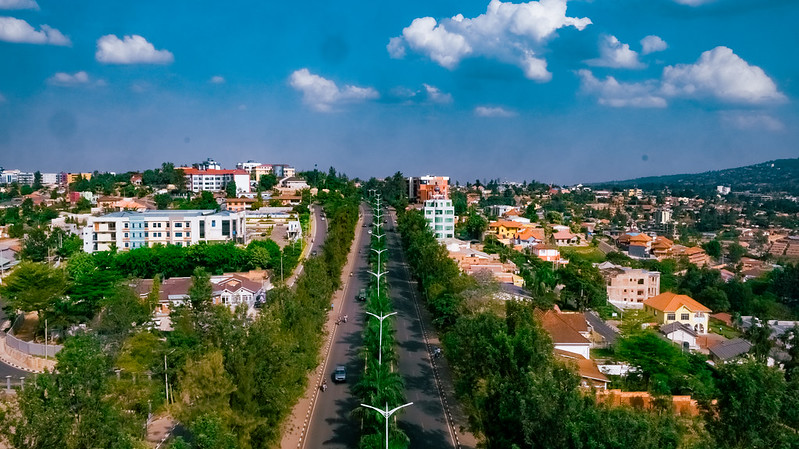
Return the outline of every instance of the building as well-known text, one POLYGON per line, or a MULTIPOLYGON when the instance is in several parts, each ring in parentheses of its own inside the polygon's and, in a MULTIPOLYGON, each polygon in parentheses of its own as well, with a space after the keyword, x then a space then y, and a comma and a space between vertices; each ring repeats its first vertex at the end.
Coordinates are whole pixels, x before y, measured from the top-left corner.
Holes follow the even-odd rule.
POLYGON ((608 301, 615 306, 624 309, 642 309, 644 301, 660 294, 660 272, 636 269, 616 265, 608 262, 597 265, 606 282, 608 301))
POLYGON ((711 360, 717 363, 730 361, 747 353, 751 350, 752 344, 741 338, 736 338, 734 339, 725 341, 711 347, 709 349, 711 360))
POLYGON ((693 264, 700 268, 709 264, 709 257, 703 249, 699 247, 687 247, 680 245, 674 245, 672 248, 672 255, 677 258, 686 257, 689 263, 693 264))
POLYGON ((41 173, 41 178, 42 176, 41 183, 44 185, 50 186, 57 185, 59 182, 59 178, 57 173, 41 173))
POLYGON ((558 349, 553 350, 556 357, 572 365, 581 379, 581 388, 589 388, 603 390, 607 390, 607 386, 610 382, 609 378, 603 373, 599 369, 595 362, 579 354, 558 349))
POLYGON ((0 184, 11 184, 18 181, 18 177, 21 172, 22 171, 15 169, 11 170, 3 170, 0 173, 0 184))
POLYGON ((663 225, 671 223, 672 219, 672 211, 669 209, 660 209, 655 212, 655 221, 657 225, 663 225))
POLYGON ((212 210, 152 210, 143 212, 117 212, 97 217, 90 217, 82 231, 83 248, 86 253, 110 250, 114 247, 122 251, 158 244, 183 246, 187 246, 202 242, 225 242, 230 241, 243 242, 246 226, 243 212, 232 212, 228 211, 216 212, 212 210))
POLYGON ((513 239, 517 234, 524 227, 522 223, 516 221, 506 220, 499 220, 494 222, 489 223, 488 232, 496 235, 500 239, 513 239))
POLYGON ((245 170, 200 169, 189 168, 183 169, 187 182, 187 188, 193 192, 212 191, 224 191, 228 183, 235 183, 237 193, 250 193, 250 176, 245 170))
POLYGON ((424 203, 431 199, 441 196, 445 199, 449 199, 449 177, 445 176, 433 176, 427 175, 419 178, 418 193, 418 201, 424 203))
POLYGON ((198 164, 197 163, 197 168, 201 170, 221 170, 221 165, 211 158, 208 158, 207 160, 198 164))
POLYGON ((295 168, 287 164, 263 164, 253 161, 246 162, 241 162, 237 164, 237 169, 246 170, 255 180, 259 180, 261 176, 265 175, 274 174, 276 178, 280 179, 295 176, 296 172, 295 168))
POLYGON ((92 173, 67 173, 66 176, 66 184, 68 185, 73 183, 76 182, 82 178, 86 180, 91 180, 92 176, 92 173))
POLYGON ((250 198, 242 197, 240 198, 228 198, 224 199, 223 208, 229 211, 238 212, 251 209, 253 204, 256 202, 256 199, 250 198))
POLYGON ((562 259, 559 250, 557 246, 541 244, 531 247, 533 255, 546 262, 552 262, 556 265, 567 264, 569 260, 562 259))
POLYGON ((436 198, 427 200, 423 209, 425 218, 438 239, 450 238, 454 238, 455 220, 454 208, 451 200, 441 195, 436 198))
POLYGON ((684 324, 677 322, 673 322, 660 327, 660 332, 669 340, 677 344, 686 349, 695 350, 700 348, 696 341, 697 333, 690 327, 684 324))
POLYGON ((248 173, 252 173, 257 166, 263 165, 259 162, 256 162, 252 160, 250 160, 246 162, 240 162, 236 164, 236 168, 240 170, 244 170, 248 172, 248 173))
POLYGON ((644 301, 644 310, 654 315, 657 321, 661 326, 676 322, 684 324, 692 328, 696 333, 701 334, 707 333, 708 327, 708 321, 711 310, 690 297, 686 295, 680 295, 670 292, 665 292, 644 301))
POLYGON ((34 173, 24 172, 20 172, 17 176, 17 182, 21 185, 31 185, 34 183, 35 175, 34 173))
POLYGON ((536 314, 540 321, 543 329, 547 331, 551 338, 555 350, 560 350, 579 355, 586 359, 590 359, 590 349, 592 345, 589 339, 590 334, 586 320, 583 313, 563 313, 557 310, 550 310, 543 312, 539 310, 536 314))

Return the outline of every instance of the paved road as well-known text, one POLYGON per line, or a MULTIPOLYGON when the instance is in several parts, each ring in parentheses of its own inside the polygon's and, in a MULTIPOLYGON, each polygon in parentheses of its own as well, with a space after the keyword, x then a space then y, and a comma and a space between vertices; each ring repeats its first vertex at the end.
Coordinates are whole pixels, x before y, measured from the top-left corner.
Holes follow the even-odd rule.
POLYGON ((11 381, 12 385, 19 385, 21 377, 25 377, 29 382, 35 374, 33 373, 18 369, 5 363, 0 360, 0 389, 5 388, 7 380, 7 376, 11 376, 11 381))
MULTIPOLYGON (((354 230, 361 235, 358 244, 359 251, 353 271, 353 275, 344 287, 344 299, 342 310, 332 312, 348 316, 348 323, 340 325, 336 331, 335 337, 325 369, 329 388, 319 395, 313 410, 307 434, 303 442, 303 448, 357 448, 360 436, 360 428, 357 422, 351 418, 350 413, 360 404, 351 392, 351 388, 359 379, 359 375, 363 370, 363 365, 358 354, 362 346, 362 332, 364 327, 363 304, 355 299, 360 289, 366 287, 368 283, 367 263, 366 254, 369 249, 370 239, 365 226, 354 230), (347 371, 347 382, 342 384, 332 383, 332 373, 337 364, 345 364, 347 371)), ((363 211, 365 224, 371 222, 371 214, 367 211, 363 211)))
MULTIPOLYGON (((302 256, 307 257, 318 251, 326 240, 328 231, 327 220, 323 216, 323 208, 318 205, 311 205, 311 219, 313 221, 312 230, 312 235, 302 256)), ((291 276, 286 281, 287 286, 293 286, 297 278, 302 273, 303 267, 303 260, 300 260, 299 265, 291 276)))
POLYGON ((439 449, 456 447, 454 434, 446 418, 443 400, 437 384, 430 358, 429 350, 423 330, 429 330, 430 323, 423 323, 418 307, 422 307, 416 296, 416 284, 411 280, 408 268, 405 264, 399 235, 396 231, 395 217, 386 215, 389 222, 386 226, 389 259, 388 268, 388 281, 394 307, 398 314, 395 322, 398 357, 398 368, 404 379, 406 400, 415 404, 404 410, 399 419, 399 427, 409 436, 411 448, 424 448, 439 449))
POLYGON ((598 333, 611 345, 615 344, 619 334, 619 332, 615 330, 603 320, 594 312, 592 311, 584 313, 588 322, 594 330, 598 333))

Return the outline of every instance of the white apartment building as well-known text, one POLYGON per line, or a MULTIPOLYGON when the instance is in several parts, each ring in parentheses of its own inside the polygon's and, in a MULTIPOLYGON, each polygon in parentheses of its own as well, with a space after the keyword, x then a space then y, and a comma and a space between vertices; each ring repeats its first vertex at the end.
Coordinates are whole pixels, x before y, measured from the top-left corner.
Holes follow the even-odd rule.
POLYGON ((624 309, 643 309, 644 301, 660 294, 660 273, 658 272, 620 266, 605 262, 598 266, 606 282, 608 301, 615 306, 624 309))
POLYGON ((3 170, 0 174, 0 184, 10 184, 18 181, 18 178, 21 172, 20 170, 16 169, 12 169, 8 170, 3 170))
POLYGON ((203 170, 193 169, 183 169, 187 182, 187 188, 194 192, 207 191, 223 191, 229 182, 235 182, 237 193, 250 193, 250 174, 244 170, 221 170, 213 169, 203 170))
POLYGON ((114 246, 121 251, 159 244, 168 245, 187 246, 202 242, 224 242, 231 241, 242 242, 246 234, 245 212, 239 212, 204 210, 153 210, 141 212, 125 211, 112 213, 97 217, 90 217, 82 231, 83 247, 84 252, 90 253, 109 250, 114 246))
POLYGON ((439 195, 438 197, 425 201, 424 211, 424 215, 429 225, 435 234, 437 239, 454 238, 455 218, 454 208, 451 200, 439 195))
POLYGON ((259 180, 262 175, 274 174, 276 178, 281 179, 290 177, 294 177, 296 172, 295 168, 286 164, 262 164, 252 161, 248 161, 250 162, 237 164, 237 168, 243 169, 254 175, 255 179, 259 180))

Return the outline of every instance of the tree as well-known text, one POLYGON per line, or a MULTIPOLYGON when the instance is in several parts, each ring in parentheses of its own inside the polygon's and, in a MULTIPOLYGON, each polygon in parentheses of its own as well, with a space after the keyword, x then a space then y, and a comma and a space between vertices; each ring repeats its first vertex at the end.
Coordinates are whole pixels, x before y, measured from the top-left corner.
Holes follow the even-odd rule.
POLYGON ((42 189, 42 176, 41 172, 37 170, 37 171, 34 172, 34 178, 32 186, 33 190, 36 191, 42 189))
POLYGON ((0 294, 6 300, 8 307, 25 312, 35 311, 40 313, 51 309, 56 299, 65 293, 67 286, 66 275, 62 269, 53 268, 46 264, 30 262, 21 262, 11 274, 4 279, 4 283, 0 287, 0 294))
POLYGON ((474 210, 471 210, 467 219, 466 225, 465 225, 468 236, 473 239, 480 239, 483 233, 487 229, 488 225, 488 221, 481 215, 474 210))
POLYGON ((638 373, 631 373, 627 376, 639 376, 644 388, 659 394, 669 394, 676 378, 685 374, 688 370, 688 361, 683 355, 680 349, 671 343, 660 338, 655 332, 646 330, 618 339, 616 347, 616 353, 619 358, 626 361, 638 369, 638 373))
POLYGON ((767 320, 762 320, 755 318, 750 326, 744 334, 744 338, 752 344, 751 352, 758 361, 765 363, 773 346, 773 343, 770 338, 771 336, 772 330, 767 320))
POLYGON ((591 307, 599 307, 607 304, 607 293, 604 279, 598 269, 587 261, 575 259, 569 263, 566 267, 557 271, 561 282, 564 286, 560 293, 561 303, 566 307, 579 310, 584 310, 591 307))
POLYGON ((157 209, 161 210, 168 209, 172 199, 171 195, 167 194, 158 194, 153 197, 156 204, 157 209))
POLYGON ((47 260, 50 247, 50 243, 45 230, 40 227, 36 227, 29 230, 23 243, 23 247, 20 255, 24 259, 36 262, 43 262, 47 260))
POLYGON ((278 181, 276 176, 272 173, 261 175, 258 183, 259 187, 262 191, 270 191, 276 186, 278 181))
MULTIPOLYGON (((126 432, 126 423, 119 412, 107 398, 109 361, 97 339, 90 336, 77 336, 67 340, 63 349, 57 354, 56 373, 41 373, 19 393, 18 412, 12 414, 6 406, 5 419, 0 422, 4 438, 12 447, 20 449, 43 449, 56 447, 68 449, 78 449, 100 447, 130 449, 134 448, 134 441, 126 432)), ((132 427, 140 429, 142 423, 136 423, 132 427)))
POLYGON ((213 294, 213 288, 210 280, 210 276, 203 268, 199 267, 194 270, 192 277, 192 282, 188 292, 189 294, 189 299, 193 308, 197 310, 202 310, 210 306, 213 294))
POLYGON ((714 259, 718 259, 721 257, 722 247, 719 241, 715 239, 702 244, 702 248, 706 251, 707 255, 714 259))
POLYGON ((742 257, 746 255, 746 250, 742 245, 735 243, 731 243, 727 249, 729 258, 731 263, 736 264, 742 259, 742 257))
POLYGON ((711 404, 706 416, 708 430, 719 448, 757 448, 788 447, 788 441, 796 439, 795 431, 785 428, 781 421, 782 404, 786 387, 782 372, 755 361, 745 360, 740 363, 728 363, 720 366, 717 385, 719 393, 716 404, 711 404))
POLYGON ((90 201, 84 197, 81 196, 76 203, 73 209, 73 213, 81 213, 90 212, 92 205, 90 201))
POLYGON ((236 388, 225 370, 222 351, 215 350, 189 359, 184 366, 180 380, 181 389, 180 394, 180 407, 182 419, 188 422, 192 422, 199 417, 205 414, 210 414, 220 417, 224 422, 228 422, 232 417, 232 411, 230 407, 230 395, 236 388))
POLYGON ((229 430, 225 428, 220 418, 217 416, 208 413, 199 417, 191 423, 190 430, 194 438, 194 447, 197 449, 235 449, 237 446, 235 435, 229 430))
POLYGON ((226 197, 229 198, 236 198, 237 192, 236 182, 230 181, 225 186, 226 197))

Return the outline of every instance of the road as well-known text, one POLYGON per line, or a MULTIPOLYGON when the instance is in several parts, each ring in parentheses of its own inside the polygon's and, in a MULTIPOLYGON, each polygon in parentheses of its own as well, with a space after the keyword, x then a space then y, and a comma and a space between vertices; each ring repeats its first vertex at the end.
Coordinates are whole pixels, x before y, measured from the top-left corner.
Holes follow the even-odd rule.
POLYGON ((405 262, 399 235, 396 231, 396 217, 387 215, 389 222, 386 226, 388 256, 388 282, 394 308, 398 313, 395 323, 398 358, 398 369, 404 378, 406 401, 415 403, 403 411, 399 418, 399 426, 411 440, 410 448, 456 448, 455 434, 446 417, 444 402, 436 380, 425 332, 430 329, 431 324, 422 320, 417 289, 410 276, 410 272, 405 262))
MULTIPOLYGON (((360 428, 357 422, 350 417, 350 413, 360 404, 351 392, 351 387, 357 383, 363 367, 359 354, 362 344, 362 334, 364 326, 363 303, 354 299, 361 288, 366 288, 368 284, 367 261, 366 255, 369 250, 370 240, 367 227, 357 227, 356 232, 356 246, 360 252, 356 254, 356 260, 352 270, 353 274, 344 287, 344 300, 341 309, 333 312, 341 315, 348 314, 348 322, 339 326, 336 331, 327 362, 324 367, 329 388, 318 396, 312 412, 306 437, 302 441, 302 448, 357 448, 360 436, 360 428), (347 370, 347 383, 335 384, 332 380, 332 373, 338 363, 345 365, 347 370)), ((362 209, 365 224, 371 222, 371 213, 362 209)))
POLYGON ((602 320, 596 313, 591 311, 585 313, 585 317, 592 328, 604 338, 609 345, 615 344, 619 333, 602 320))
POLYGON ((328 231, 327 221, 323 216, 323 208, 318 205, 312 205, 311 208, 310 220, 312 220, 311 231, 312 235, 301 257, 298 265, 295 270, 287 280, 285 285, 293 286, 303 269, 303 264, 304 258, 315 253, 322 246, 326 239, 328 231))

